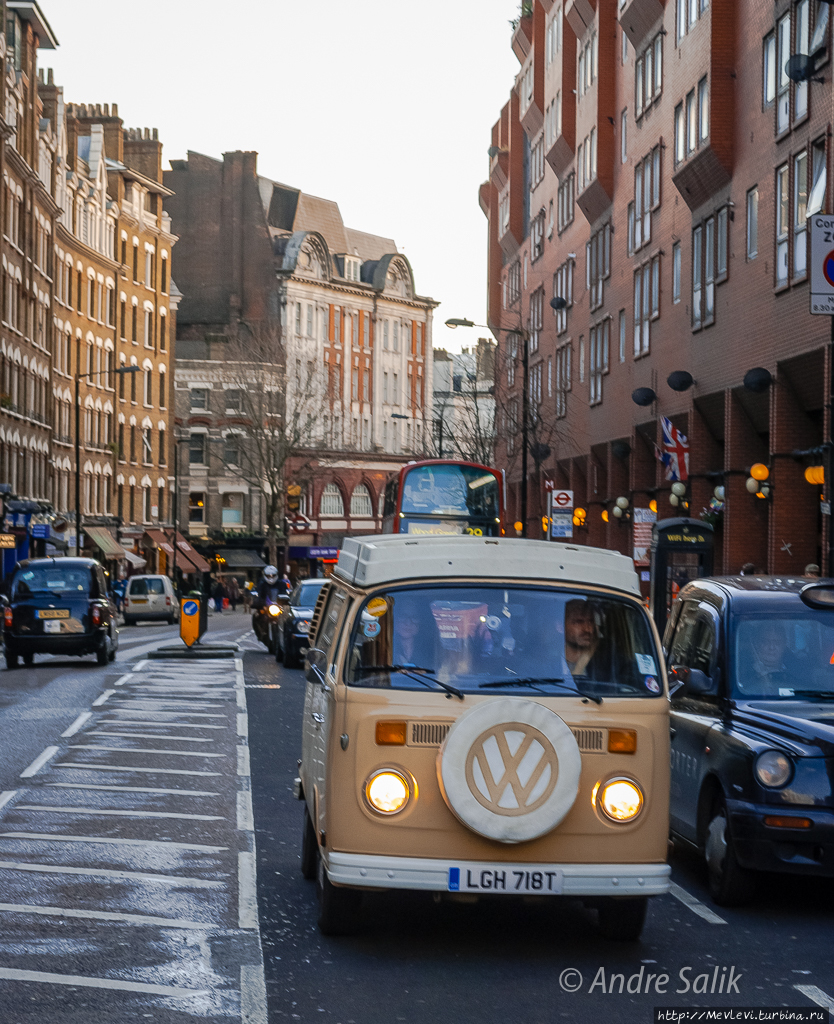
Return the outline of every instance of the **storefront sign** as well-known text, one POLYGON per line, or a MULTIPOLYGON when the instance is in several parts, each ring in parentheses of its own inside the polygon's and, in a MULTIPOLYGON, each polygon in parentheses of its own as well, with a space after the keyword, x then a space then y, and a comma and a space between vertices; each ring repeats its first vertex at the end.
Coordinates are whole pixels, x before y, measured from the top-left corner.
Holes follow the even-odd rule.
POLYGON ((15 549, 17 545, 17 538, 11 534, 0 534, 0 549, 15 549))
POLYGON ((339 552, 339 548, 327 547, 310 547, 308 557, 314 559, 329 559, 338 558, 339 552))

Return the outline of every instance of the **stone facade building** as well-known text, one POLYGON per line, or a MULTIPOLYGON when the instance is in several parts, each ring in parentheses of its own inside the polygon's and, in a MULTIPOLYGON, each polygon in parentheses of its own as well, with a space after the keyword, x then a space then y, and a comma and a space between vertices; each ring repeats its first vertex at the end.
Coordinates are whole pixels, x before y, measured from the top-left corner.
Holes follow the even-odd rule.
POLYGON ((416 294, 411 268, 392 240, 345 227, 337 205, 258 175, 256 153, 234 152, 218 160, 194 153, 173 162, 164 182, 175 193, 168 203, 178 241, 178 282, 184 295, 177 322, 176 421, 189 449, 187 470, 181 466, 180 509, 193 538, 201 538, 205 552, 225 558, 220 567, 256 571, 265 546, 265 482, 235 461, 236 435, 246 433, 246 379, 240 368, 249 357, 245 337, 271 335, 284 371, 287 399, 303 422, 283 477, 288 493, 285 553, 301 573, 321 571, 312 549, 338 547, 346 534, 372 532, 381 529, 381 497, 386 477, 411 457, 425 453, 431 416, 431 320, 434 301, 416 294))
POLYGON ((494 461, 495 439, 495 343, 487 339, 479 339, 476 347, 463 347, 460 353, 435 348, 433 352, 433 416, 434 422, 433 455, 439 458, 460 458, 492 466, 494 461))
POLYGON ((686 497, 689 515, 715 520, 716 570, 737 571, 744 562, 778 574, 801 573, 807 563, 826 564, 831 519, 818 487, 806 482, 805 470, 822 460, 831 435, 829 319, 809 312, 810 215, 832 210, 831 139, 832 107, 830 6, 813 0, 764 4, 756 0, 535 0, 514 27, 511 43, 522 67, 491 135, 489 180, 480 187, 480 203, 489 220, 489 322, 499 340, 499 463, 509 470, 510 521, 520 513, 522 490, 520 458, 525 386, 530 406, 527 427, 530 474, 527 483, 529 536, 539 536, 546 480, 572 491, 587 513, 573 540, 633 552, 629 513, 656 503, 660 519, 677 513, 657 453, 662 449, 661 416, 688 438, 690 470, 686 497), (771 486, 761 498, 745 485, 755 462, 766 466, 771 486), (792 81, 785 67, 796 53, 815 54, 807 63, 812 80, 792 81), (627 515, 607 516, 618 497, 627 499, 627 515), (708 509, 716 489, 724 488, 724 509, 708 509))

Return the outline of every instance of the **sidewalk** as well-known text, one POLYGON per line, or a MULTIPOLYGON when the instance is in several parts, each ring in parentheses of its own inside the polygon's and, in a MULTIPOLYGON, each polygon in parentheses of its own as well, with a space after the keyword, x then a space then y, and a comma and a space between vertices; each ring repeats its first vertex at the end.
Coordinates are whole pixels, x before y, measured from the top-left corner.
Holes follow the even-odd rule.
POLYGON ((51 1016, 63 1023, 150 1017, 164 1024, 178 1024, 185 1019, 266 1024, 266 1004, 256 896, 254 828, 250 791, 248 725, 241 659, 207 661, 142 661, 115 681, 21 775, 21 788, 0 795, 0 917, 5 941, 0 952, 0 1004, 17 1024, 34 1024, 50 1017, 44 1010, 62 989, 75 1006, 51 1016))

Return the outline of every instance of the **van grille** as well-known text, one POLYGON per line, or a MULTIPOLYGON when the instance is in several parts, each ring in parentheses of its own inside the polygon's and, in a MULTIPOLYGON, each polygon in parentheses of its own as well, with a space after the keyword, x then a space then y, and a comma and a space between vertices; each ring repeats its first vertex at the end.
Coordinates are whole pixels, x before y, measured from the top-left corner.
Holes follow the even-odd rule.
POLYGON ((573 728, 572 731, 581 752, 605 752, 605 730, 599 729, 573 728))
POLYGON ((408 746, 433 747, 440 747, 451 727, 451 723, 445 722, 409 722, 408 746))

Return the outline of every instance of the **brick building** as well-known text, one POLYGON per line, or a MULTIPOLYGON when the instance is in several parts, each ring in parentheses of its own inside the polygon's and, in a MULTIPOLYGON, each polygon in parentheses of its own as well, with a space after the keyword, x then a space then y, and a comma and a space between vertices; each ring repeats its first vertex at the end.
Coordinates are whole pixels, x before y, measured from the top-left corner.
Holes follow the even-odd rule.
POLYGON ((604 516, 621 496, 637 509, 656 501, 660 518, 676 513, 657 454, 662 416, 688 436, 690 447, 689 514, 698 517, 722 485, 726 504, 716 519, 716 570, 736 571, 746 561, 774 573, 798 573, 827 552, 829 518, 804 470, 823 461, 823 444, 832 434, 825 389, 831 377, 829 320, 809 313, 809 216, 832 210, 830 29, 828 4, 814 0, 667 0, 535 0, 514 27, 511 43, 522 68, 491 135, 489 180, 480 187, 480 203, 489 220, 489 322, 499 340, 499 463, 509 470, 510 516, 520 514, 520 455, 524 344, 528 346, 529 536, 539 535, 545 480, 573 491, 588 513, 573 540, 632 552, 629 517, 604 516), (813 53, 814 81, 792 82, 784 68, 795 53, 813 53), (770 495, 759 499, 745 487, 752 463, 768 466, 770 495))
POLYGON ((291 535, 285 552, 301 574, 320 571, 312 548, 338 548, 345 534, 375 532, 381 528, 381 495, 386 477, 410 457, 424 452, 431 426, 431 316, 436 302, 416 294, 411 267, 392 240, 345 227, 336 202, 318 198, 258 175, 256 153, 228 152, 220 161, 191 152, 186 160, 173 160, 164 181, 174 194, 168 204, 178 238, 178 281, 184 296, 178 316, 176 383, 176 420, 189 447, 187 471, 181 467, 181 517, 207 554, 220 555, 219 567, 255 574, 265 551, 266 482, 245 465, 236 435, 247 435, 247 378, 241 369, 267 334, 274 336, 274 357, 264 351, 262 363, 282 361, 288 402, 292 392, 305 423, 282 476, 291 496, 291 535), (259 339, 248 353, 246 338, 259 339))

